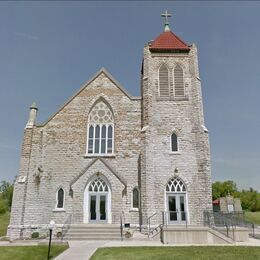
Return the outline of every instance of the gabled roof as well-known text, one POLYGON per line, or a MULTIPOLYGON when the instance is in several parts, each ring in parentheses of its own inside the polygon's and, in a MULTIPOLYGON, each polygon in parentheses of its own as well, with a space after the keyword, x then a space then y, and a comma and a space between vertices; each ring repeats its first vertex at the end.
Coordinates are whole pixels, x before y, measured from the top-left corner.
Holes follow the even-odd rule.
POLYGON ((96 157, 85 167, 84 168, 70 183, 70 188, 72 188, 73 184, 75 184, 79 179, 82 175, 84 175, 87 170, 98 161, 101 161, 109 170, 124 186, 126 189, 127 185, 126 182, 123 178, 123 176, 119 175, 104 159, 100 157, 96 157))
POLYGON ((151 52, 155 51, 172 51, 176 50, 188 52, 190 49, 188 45, 181 39, 171 31, 164 31, 151 43, 150 48, 149 48, 151 52))
POLYGON ((68 104, 79 94, 86 88, 87 88, 90 83, 91 83, 103 73, 104 74, 115 84, 115 86, 119 88, 129 99, 134 100, 139 100, 142 98, 140 97, 131 96, 122 86, 119 82, 115 80, 113 76, 104 68, 101 68, 92 78, 82 85, 80 89, 64 104, 42 124, 38 124, 35 126, 43 126, 45 125, 53 118, 68 104))

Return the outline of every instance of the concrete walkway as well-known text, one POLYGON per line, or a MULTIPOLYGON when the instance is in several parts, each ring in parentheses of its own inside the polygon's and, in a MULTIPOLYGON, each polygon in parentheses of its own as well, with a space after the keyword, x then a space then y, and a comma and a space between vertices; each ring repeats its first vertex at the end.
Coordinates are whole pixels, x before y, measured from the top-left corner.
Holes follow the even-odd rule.
MULTIPOLYGON (((260 240, 250 238, 248 242, 238 242, 234 244, 223 245, 205 244, 196 244, 192 245, 188 244, 163 244, 159 241, 152 241, 148 240, 144 241, 133 240, 115 241, 69 241, 69 249, 68 249, 57 257, 56 256, 55 260, 86 260, 90 258, 98 248, 103 247, 125 247, 140 246, 144 247, 149 246, 161 246, 159 247, 178 246, 260 246, 260 240)), ((27 241, 22 241, 11 243, 7 241, 0 241, 0 246, 22 246, 37 245, 37 242, 27 241)))
POLYGON ((180 246, 260 246, 260 240, 250 238, 248 242, 238 242, 235 244, 222 245, 204 244, 196 244, 192 245, 184 244, 163 244, 158 241, 139 241, 135 240, 121 241, 70 241, 69 244, 70 248, 56 258, 54 260, 86 260, 90 258, 98 248, 107 247, 127 247, 140 246, 144 247, 149 246, 157 246, 164 247, 175 246, 173 247, 180 246))
POLYGON ((69 249, 68 249, 57 257, 56 256, 55 260, 85 260, 89 259, 96 250, 98 248, 103 246, 108 242, 106 241, 69 241, 69 249))

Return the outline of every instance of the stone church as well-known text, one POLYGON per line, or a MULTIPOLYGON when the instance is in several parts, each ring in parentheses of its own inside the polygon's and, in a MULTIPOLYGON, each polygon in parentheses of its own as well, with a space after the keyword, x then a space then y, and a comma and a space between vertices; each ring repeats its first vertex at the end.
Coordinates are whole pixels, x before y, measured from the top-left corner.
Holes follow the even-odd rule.
POLYGON ((138 227, 147 225, 147 221, 157 224, 203 226, 203 211, 212 209, 210 159, 208 131, 204 122, 201 87, 199 74, 197 50, 195 44, 189 45, 172 32, 166 19, 163 32, 144 46, 141 73, 141 96, 131 96, 104 67, 90 79, 57 111, 41 124, 36 123, 38 108, 34 102, 30 108, 29 120, 25 127, 20 164, 20 170, 15 182, 10 224, 8 232, 11 239, 30 237, 32 232, 43 228, 53 219, 58 226, 64 224, 70 215, 72 224, 102 224, 107 225, 118 224, 123 217, 123 222, 138 227))

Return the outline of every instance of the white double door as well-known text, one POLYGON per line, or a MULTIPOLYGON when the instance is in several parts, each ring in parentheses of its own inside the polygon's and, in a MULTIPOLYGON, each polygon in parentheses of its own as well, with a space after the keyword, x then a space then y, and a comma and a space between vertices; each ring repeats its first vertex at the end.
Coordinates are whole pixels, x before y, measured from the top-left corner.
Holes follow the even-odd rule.
POLYGON ((102 223, 106 223, 107 221, 107 193, 89 193, 89 221, 91 222, 102 223))
POLYGON ((184 193, 169 193, 166 195, 167 201, 167 220, 168 224, 185 224, 187 219, 187 213, 186 198, 186 194, 184 193))

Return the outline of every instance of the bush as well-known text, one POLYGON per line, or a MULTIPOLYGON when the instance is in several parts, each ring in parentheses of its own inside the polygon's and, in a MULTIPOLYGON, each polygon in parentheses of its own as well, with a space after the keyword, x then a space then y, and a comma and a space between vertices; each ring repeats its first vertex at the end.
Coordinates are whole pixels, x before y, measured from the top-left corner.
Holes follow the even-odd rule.
POLYGON ((39 232, 33 232, 31 236, 33 239, 39 238, 39 232))
POLYGON ((6 206, 5 200, 4 202, 1 198, 0 201, 0 214, 2 214, 6 213, 6 209, 7 211, 6 206))

